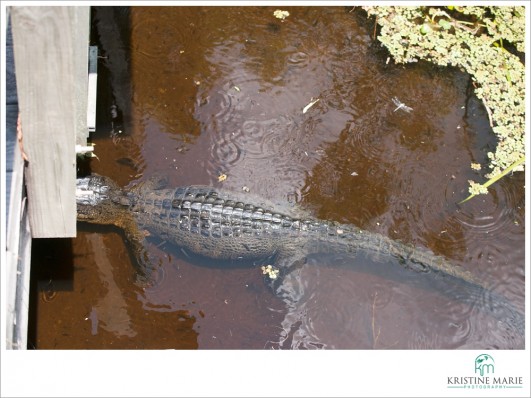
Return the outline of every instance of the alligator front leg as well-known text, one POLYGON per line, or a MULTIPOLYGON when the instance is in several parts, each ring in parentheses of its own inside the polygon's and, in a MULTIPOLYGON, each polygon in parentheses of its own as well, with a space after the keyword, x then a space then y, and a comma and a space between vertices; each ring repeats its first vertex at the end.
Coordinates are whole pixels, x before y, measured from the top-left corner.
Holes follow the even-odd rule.
POLYGON ((142 283, 149 283, 153 282, 154 276, 154 272, 156 269, 153 256, 150 256, 146 248, 147 243, 145 238, 150 235, 148 232, 139 228, 137 223, 131 213, 124 211, 120 218, 116 220, 115 225, 124 231, 126 238, 128 242, 134 258, 138 272, 139 280, 142 283))

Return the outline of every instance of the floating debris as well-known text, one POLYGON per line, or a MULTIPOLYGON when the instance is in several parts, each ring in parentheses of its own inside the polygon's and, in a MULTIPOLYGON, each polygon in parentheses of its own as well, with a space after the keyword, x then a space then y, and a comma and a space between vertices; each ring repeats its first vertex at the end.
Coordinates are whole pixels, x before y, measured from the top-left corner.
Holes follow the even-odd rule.
POLYGON ((250 193, 250 189, 246 186, 243 186, 242 189, 243 191, 248 193, 249 191, 250 193))
POLYGON ((351 173, 351 176, 358 176, 358 173, 354 171, 354 172, 351 173))
POLYGON ((471 163, 471 169, 476 170, 481 170, 481 165, 478 163, 471 163))
POLYGON ((305 114, 313 105, 319 101, 319 98, 315 100, 313 100, 313 97, 311 101, 311 102, 303 108, 303 109, 302 113, 305 114))
POLYGON ((395 112, 400 109, 404 110, 405 112, 409 113, 413 110, 412 108, 407 106, 403 103, 396 97, 393 97, 392 99, 393 103, 398 107, 392 112, 395 112))
POLYGON ((222 174, 218 176, 218 181, 221 182, 225 181, 227 179, 227 175, 226 174, 222 174))
POLYGON ((240 92, 241 91, 239 87, 237 86, 233 86, 234 89, 238 92, 240 92))
POLYGON ((266 265, 268 266, 262 266, 261 268, 264 275, 268 275, 270 279, 275 279, 278 277, 279 271, 278 269, 274 269, 271 265, 266 265))
POLYGON ((288 11, 285 11, 277 9, 277 10, 274 11, 273 15, 278 19, 284 20, 286 18, 290 15, 288 11))

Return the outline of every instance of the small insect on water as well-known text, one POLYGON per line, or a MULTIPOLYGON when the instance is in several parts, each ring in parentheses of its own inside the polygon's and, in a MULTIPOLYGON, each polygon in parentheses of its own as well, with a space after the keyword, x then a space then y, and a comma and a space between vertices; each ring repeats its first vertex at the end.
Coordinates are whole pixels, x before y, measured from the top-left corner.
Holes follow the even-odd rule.
POLYGON ((393 97, 392 99, 393 103, 398 107, 396 108, 395 108, 393 112, 395 112, 400 109, 404 110, 405 112, 409 113, 413 110, 412 108, 407 106, 403 103, 396 97, 393 97))

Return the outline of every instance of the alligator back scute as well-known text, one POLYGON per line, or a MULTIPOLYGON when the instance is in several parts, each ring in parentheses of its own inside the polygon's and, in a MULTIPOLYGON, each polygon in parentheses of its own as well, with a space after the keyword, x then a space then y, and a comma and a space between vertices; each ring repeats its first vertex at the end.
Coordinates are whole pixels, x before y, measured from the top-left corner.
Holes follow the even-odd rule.
POLYGON ((221 197, 218 192, 209 187, 193 186, 171 190, 156 190, 138 197, 131 209, 134 213, 140 227, 196 254, 216 259, 228 260, 255 259, 271 256, 278 250, 278 245, 272 237, 279 234, 282 222, 280 215, 266 212, 262 208, 234 200, 221 197))

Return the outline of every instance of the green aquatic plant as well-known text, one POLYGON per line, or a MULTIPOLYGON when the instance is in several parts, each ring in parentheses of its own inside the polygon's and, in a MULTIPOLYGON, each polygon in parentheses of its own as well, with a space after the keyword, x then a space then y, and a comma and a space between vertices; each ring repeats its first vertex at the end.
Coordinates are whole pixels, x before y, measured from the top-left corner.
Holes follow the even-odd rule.
POLYGON ((470 195, 465 199, 459 202, 458 204, 461 204, 467 201, 473 197, 479 194, 483 194, 488 192, 487 188, 494 183, 512 171, 519 166, 524 163, 526 157, 523 157, 517 161, 510 166, 505 170, 499 174, 490 178, 488 181, 482 184, 479 184, 473 181, 469 181, 471 185, 469 189, 470 195))
POLYGON ((484 176, 491 179, 484 184, 473 182, 470 188, 471 193, 487 193, 486 187, 511 171, 520 171, 524 170, 525 148, 525 67, 522 60, 525 47, 525 6, 472 6, 424 7, 366 6, 362 8, 371 16, 375 16, 380 29, 378 39, 388 50, 396 63, 409 63, 424 60, 443 66, 456 66, 470 74, 475 88, 475 94, 484 104, 492 129, 498 139, 496 150, 488 153, 490 172, 484 176))

